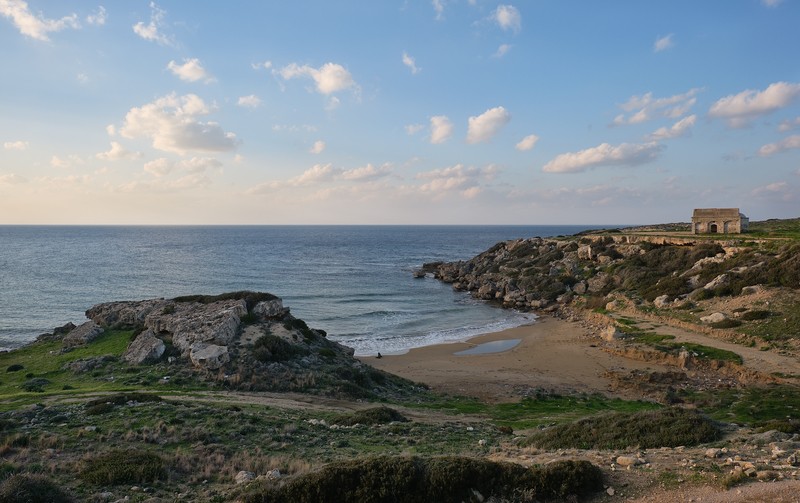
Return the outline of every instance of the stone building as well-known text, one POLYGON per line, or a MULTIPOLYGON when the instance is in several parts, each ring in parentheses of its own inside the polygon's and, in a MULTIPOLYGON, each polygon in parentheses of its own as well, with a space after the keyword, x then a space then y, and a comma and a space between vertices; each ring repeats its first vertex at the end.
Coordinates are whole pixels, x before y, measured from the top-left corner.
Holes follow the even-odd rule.
POLYGON ((739 208, 707 208, 703 209, 694 209, 692 220, 692 234, 737 233, 746 232, 749 224, 749 219, 744 214, 740 213, 739 208))

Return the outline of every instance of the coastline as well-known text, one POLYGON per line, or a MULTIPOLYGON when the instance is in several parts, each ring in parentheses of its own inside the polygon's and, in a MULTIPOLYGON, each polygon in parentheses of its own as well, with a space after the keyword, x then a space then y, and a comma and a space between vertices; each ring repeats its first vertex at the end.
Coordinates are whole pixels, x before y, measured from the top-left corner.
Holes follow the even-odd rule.
POLYGON ((494 402, 512 401, 539 391, 562 393, 574 392, 605 393, 611 392, 611 381, 603 375, 610 369, 661 369, 661 365, 623 358, 604 351, 598 347, 595 335, 580 323, 564 320, 548 315, 540 315, 534 323, 474 337, 462 342, 445 343, 411 349, 406 354, 386 355, 381 358, 370 356, 358 357, 362 361, 380 369, 429 386, 434 390, 454 395, 470 396, 494 402), (461 355, 455 354, 485 343, 518 339, 520 343, 505 351, 479 354, 461 355))

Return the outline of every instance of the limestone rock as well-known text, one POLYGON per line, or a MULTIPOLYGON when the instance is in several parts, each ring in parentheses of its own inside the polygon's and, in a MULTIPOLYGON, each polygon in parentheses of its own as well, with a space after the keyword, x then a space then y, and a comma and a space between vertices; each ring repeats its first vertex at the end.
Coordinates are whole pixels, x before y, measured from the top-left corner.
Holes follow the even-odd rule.
POLYGON ((159 360, 165 351, 165 345, 163 341, 155 336, 155 333, 150 329, 148 329, 138 335, 134 341, 130 344, 122 356, 123 360, 135 365, 139 365, 154 362, 159 360))
POLYGON ((221 346, 213 344, 209 344, 202 342, 197 342, 191 345, 189 355, 190 359, 195 366, 204 368, 208 370, 216 370, 230 361, 230 357, 227 346, 221 346))
POLYGON ((581 281, 573 285, 572 289, 576 294, 581 295, 585 294, 587 290, 587 286, 586 282, 582 281, 581 281))
POLYGON ((709 324, 718 323, 729 318, 723 313, 717 312, 700 318, 701 322, 709 324))
POLYGON ((669 295, 662 295, 660 296, 655 298, 654 301, 654 306, 657 308, 662 309, 667 307, 671 304, 670 297, 669 295))
POLYGON ((618 456, 616 459, 616 463, 621 466, 628 467, 636 466, 644 464, 647 461, 637 456, 618 456))
POLYGON ((172 302, 161 299, 152 299, 133 302, 128 301, 120 302, 111 302, 96 305, 86 311, 86 316, 102 327, 111 328, 134 328, 143 325, 147 316, 155 311, 165 311, 172 302))
POLYGON ((761 285, 755 285, 751 286, 747 286, 743 287, 741 291, 741 295, 750 295, 759 293, 763 291, 764 287, 761 285))
POLYGON ((237 485, 249 482, 255 479, 256 475, 252 472, 242 470, 237 473, 235 477, 235 482, 237 485))
POLYGON ((607 341, 612 342, 621 338, 625 335, 617 330, 615 326, 611 325, 604 329, 601 333, 602 338, 607 341))
POLYGON ((730 284, 730 277, 726 274, 721 274, 708 283, 702 287, 706 290, 714 290, 717 288, 726 286, 730 284))
POLYGON ((288 313, 288 309, 284 308, 282 301, 280 298, 272 300, 259 302, 253 309, 253 313, 261 319, 279 318, 284 316, 288 313))
POLYGON ((63 344, 68 347, 84 345, 87 344, 96 339, 103 334, 104 329, 94 322, 90 320, 80 325, 68 333, 63 340, 63 344))

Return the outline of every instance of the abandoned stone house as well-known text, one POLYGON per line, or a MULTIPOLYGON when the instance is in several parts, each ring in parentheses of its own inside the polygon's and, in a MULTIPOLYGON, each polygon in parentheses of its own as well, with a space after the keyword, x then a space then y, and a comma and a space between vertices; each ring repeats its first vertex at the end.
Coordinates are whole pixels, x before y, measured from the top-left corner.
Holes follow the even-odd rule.
POLYGON ((692 220, 692 234, 723 233, 739 233, 746 232, 749 224, 749 219, 744 214, 740 213, 739 208, 708 208, 704 209, 694 209, 692 220))

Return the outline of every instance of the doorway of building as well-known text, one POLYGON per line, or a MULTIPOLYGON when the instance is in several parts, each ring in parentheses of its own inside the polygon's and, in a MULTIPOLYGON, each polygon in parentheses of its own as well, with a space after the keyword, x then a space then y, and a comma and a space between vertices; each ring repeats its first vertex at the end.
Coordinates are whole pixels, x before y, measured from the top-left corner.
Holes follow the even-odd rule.
POLYGON ((713 223, 709 224, 709 232, 712 233, 717 233, 718 231, 718 227, 716 223, 713 223))

